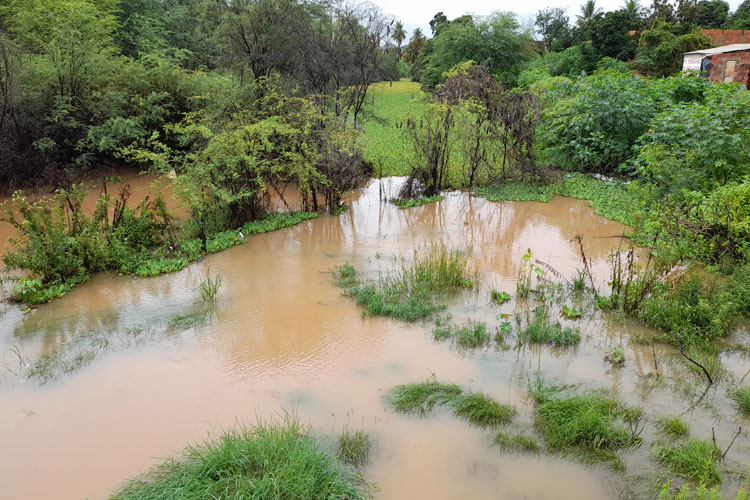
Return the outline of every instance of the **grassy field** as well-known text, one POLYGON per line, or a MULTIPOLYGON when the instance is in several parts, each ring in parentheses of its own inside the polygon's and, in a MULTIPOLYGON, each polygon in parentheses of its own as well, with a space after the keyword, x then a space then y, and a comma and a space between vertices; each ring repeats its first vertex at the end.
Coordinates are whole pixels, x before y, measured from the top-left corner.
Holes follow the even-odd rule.
POLYGON ((391 86, 389 82, 383 82, 373 85, 371 91, 374 101, 367 109, 362 123, 366 133, 365 144, 365 159, 375 165, 375 172, 377 176, 408 175, 408 158, 413 155, 411 145, 405 133, 405 123, 408 116, 417 116, 425 106, 427 97, 421 90, 419 84, 403 80, 395 82, 391 86), (404 128, 396 128, 403 122, 404 128))

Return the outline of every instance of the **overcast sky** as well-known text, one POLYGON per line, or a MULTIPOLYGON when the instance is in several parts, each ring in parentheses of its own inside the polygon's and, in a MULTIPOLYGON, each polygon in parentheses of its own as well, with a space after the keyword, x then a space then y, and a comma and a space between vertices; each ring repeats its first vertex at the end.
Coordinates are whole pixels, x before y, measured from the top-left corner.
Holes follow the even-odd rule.
MULTIPOLYGON (((435 14, 440 11, 444 12, 448 19, 453 19, 466 13, 485 15, 497 10, 504 11, 508 10, 517 13, 523 26, 533 25, 534 18, 537 11, 549 6, 567 8, 567 13, 572 23, 580 10, 580 6, 585 0, 526 0, 522 2, 469 0, 371 0, 388 14, 392 15, 403 22, 408 32, 407 43, 414 28, 421 27, 424 33, 430 37, 429 22, 435 14)), ((597 6, 605 11, 618 9, 625 0, 597 0, 597 6)), ((732 11, 736 9, 742 0, 728 0, 732 11)), ((651 0, 641 0, 642 5, 650 4, 651 0)))

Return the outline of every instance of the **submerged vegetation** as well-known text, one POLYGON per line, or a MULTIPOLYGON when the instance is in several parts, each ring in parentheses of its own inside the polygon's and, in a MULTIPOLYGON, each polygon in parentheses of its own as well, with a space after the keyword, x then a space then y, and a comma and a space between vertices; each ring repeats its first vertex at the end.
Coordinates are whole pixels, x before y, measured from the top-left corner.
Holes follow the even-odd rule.
POLYGON ((381 273, 376 282, 356 283, 349 278, 354 278, 356 271, 352 268, 340 268, 338 283, 347 287, 346 294, 352 297, 373 316, 388 316, 408 321, 413 321, 428 317, 445 308, 438 303, 440 298, 466 288, 471 288, 475 278, 468 268, 468 255, 467 251, 451 250, 441 247, 432 247, 422 251, 415 251, 413 260, 409 262, 402 260, 400 268, 391 272, 381 273))
POLYGON ((492 338, 485 323, 471 321, 464 325, 458 325, 450 324, 443 326, 439 326, 433 330, 433 336, 434 340, 452 339, 458 347, 466 349, 482 347, 490 342, 492 338))
POLYGON ((341 461, 348 464, 356 466, 363 466, 369 461, 372 444, 371 436, 364 430, 351 431, 347 426, 339 437, 338 442, 338 456, 341 461))
POLYGON ((443 200, 445 198, 439 194, 434 196, 417 198, 413 199, 402 200, 397 198, 391 199, 391 203, 392 203, 402 209, 415 207, 443 200))
POLYGON ((424 416, 431 412, 436 406, 444 406, 451 409, 454 414, 480 427, 493 427, 510 421, 515 413, 515 408, 509 405, 504 405, 482 393, 466 392, 457 385, 440 383, 433 377, 424 382, 396 386, 390 392, 388 398, 389 403, 399 412, 424 416))
POLYGON ((151 500, 180 498, 184 499, 227 498, 231 497, 253 499, 285 498, 306 499, 336 498, 363 499, 367 497, 363 482, 342 466, 335 457, 326 451, 293 416, 288 415, 279 421, 262 421, 251 427, 231 430, 205 445, 188 448, 183 459, 167 461, 146 474, 144 478, 131 481, 123 490, 113 496, 112 500, 151 500))

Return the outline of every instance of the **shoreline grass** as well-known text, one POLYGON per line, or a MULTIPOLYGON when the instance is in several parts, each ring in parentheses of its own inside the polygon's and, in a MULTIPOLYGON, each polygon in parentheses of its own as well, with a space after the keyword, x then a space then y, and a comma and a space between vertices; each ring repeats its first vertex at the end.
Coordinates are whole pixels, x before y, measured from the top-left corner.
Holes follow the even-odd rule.
POLYGON ((322 498, 360 500, 367 498, 363 481, 354 474, 346 470, 334 456, 324 451, 321 446, 293 416, 287 415, 280 421, 261 421, 252 427, 232 430, 203 445, 188 448, 180 460, 169 460, 153 469, 142 478, 132 480, 119 492, 112 496, 110 500, 201 500, 209 498, 280 499, 318 500, 322 498))

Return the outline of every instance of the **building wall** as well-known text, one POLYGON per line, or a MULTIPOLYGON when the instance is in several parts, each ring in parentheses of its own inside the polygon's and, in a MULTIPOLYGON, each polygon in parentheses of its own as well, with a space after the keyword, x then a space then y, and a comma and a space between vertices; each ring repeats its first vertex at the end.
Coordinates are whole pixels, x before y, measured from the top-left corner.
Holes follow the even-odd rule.
POLYGON ((709 38, 714 46, 720 46, 746 43, 750 43, 750 30, 707 30, 705 29, 700 32, 709 38))
POLYGON ((716 54, 712 56, 709 80, 714 83, 725 82, 738 82, 750 88, 750 49, 743 51, 731 52, 720 54, 716 54))

